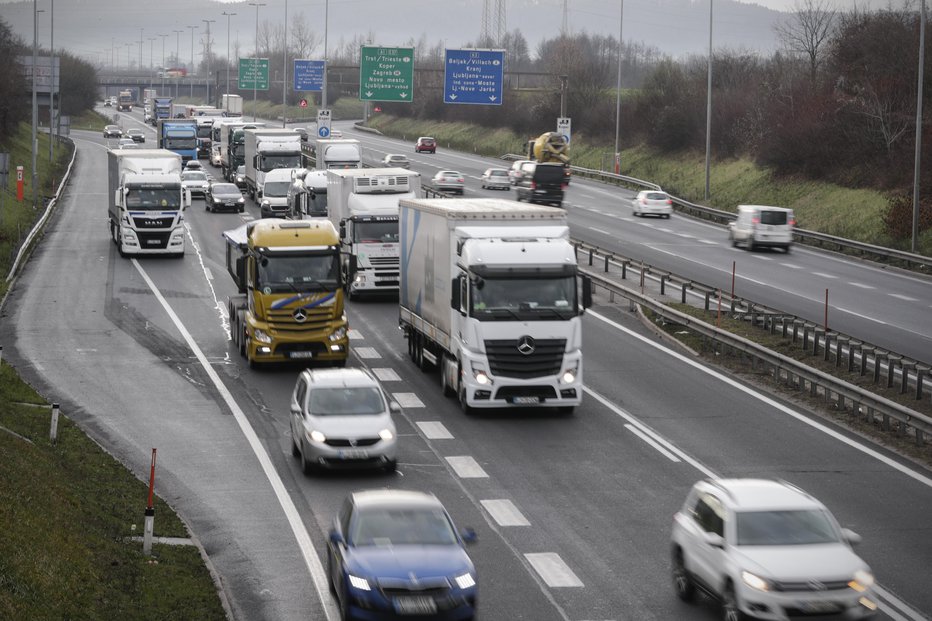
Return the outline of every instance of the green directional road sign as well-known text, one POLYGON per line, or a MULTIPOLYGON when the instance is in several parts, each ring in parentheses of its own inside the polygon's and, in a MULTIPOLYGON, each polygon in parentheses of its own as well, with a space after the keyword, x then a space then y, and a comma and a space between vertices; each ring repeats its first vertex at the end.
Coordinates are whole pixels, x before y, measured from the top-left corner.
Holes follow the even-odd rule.
POLYGON ((413 97, 414 49, 410 47, 392 47, 362 46, 360 68, 360 101, 383 101, 402 102, 411 101, 413 97))
POLYGON ((238 88, 241 90, 269 90, 269 60, 266 58, 239 58, 239 71, 238 88))

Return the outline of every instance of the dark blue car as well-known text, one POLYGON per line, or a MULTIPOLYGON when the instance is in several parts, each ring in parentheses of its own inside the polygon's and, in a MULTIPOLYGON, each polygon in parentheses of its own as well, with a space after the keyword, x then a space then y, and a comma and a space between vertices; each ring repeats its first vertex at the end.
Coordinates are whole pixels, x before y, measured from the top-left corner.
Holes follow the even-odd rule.
POLYGON ((471 528, 458 533, 450 517, 438 499, 431 494, 397 490, 372 490, 351 494, 344 503, 331 530, 328 547, 328 575, 331 591, 337 596, 343 621, 378 621, 409 618, 466 621, 474 618, 477 600, 476 570, 463 546, 477 540, 471 528))

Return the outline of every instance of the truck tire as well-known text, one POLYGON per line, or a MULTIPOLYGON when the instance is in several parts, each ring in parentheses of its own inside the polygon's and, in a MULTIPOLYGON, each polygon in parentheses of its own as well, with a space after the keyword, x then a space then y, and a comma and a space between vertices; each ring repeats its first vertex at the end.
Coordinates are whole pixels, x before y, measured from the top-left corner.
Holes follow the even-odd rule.
POLYGON ((465 387, 462 381, 462 369, 460 366, 458 374, 458 383, 457 392, 461 407, 461 408, 466 416, 471 416, 475 414, 475 409, 467 404, 467 400, 465 387))
POLYGON ((448 367, 452 366, 448 355, 444 354, 441 359, 440 366, 441 389, 442 393, 445 397, 451 397, 456 393, 455 386, 450 384, 448 381, 448 367))

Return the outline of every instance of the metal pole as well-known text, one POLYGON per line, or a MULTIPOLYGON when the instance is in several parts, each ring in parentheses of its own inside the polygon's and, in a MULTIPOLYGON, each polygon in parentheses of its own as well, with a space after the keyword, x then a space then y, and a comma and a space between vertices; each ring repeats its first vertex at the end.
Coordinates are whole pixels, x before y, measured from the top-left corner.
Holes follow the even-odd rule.
POLYGON ((50 52, 51 74, 50 99, 49 108, 49 160, 50 170, 53 159, 53 129, 55 122, 55 96, 56 92, 55 81, 54 30, 54 0, 51 0, 50 13, 50 52))
POLYGON ((566 117, 566 89, 568 77, 567 75, 560 75, 559 78, 561 82, 561 90, 560 113, 560 117, 566 117))
POLYGON ((622 34, 623 20, 624 0, 621 0, 620 5, 619 34, 618 59, 617 79, 616 88, 616 124, 614 156, 615 159, 613 169, 616 174, 620 174, 620 132, 621 110, 621 90, 622 68, 622 34))
POLYGON ((920 202, 920 176, 922 124, 924 57, 926 11, 925 0, 921 0, 920 19, 920 35, 917 98, 915 144, 912 227, 911 244, 911 252, 916 253, 918 245, 919 214, 920 202))
POLYGON ((193 26, 188 25, 187 28, 191 29, 191 60, 190 64, 191 70, 191 76, 189 76, 191 91, 190 95, 193 99, 193 94, 194 86, 192 77, 194 73, 194 32, 198 27, 197 25, 193 26))
POLYGON ((283 27, 284 31, 283 36, 284 43, 283 48, 283 71, 282 100, 282 127, 286 128, 286 97, 287 75, 287 43, 288 39, 287 24, 288 2, 285 0, 285 19, 283 27))
POLYGON ((144 28, 140 28, 139 52, 139 62, 138 66, 141 72, 143 64, 143 36, 144 28))
POLYGON ((210 24, 216 22, 216 20, 201 19, 207 24, 206 31, 206 43, 205 47, 207 59, 207 97, 206 101, 207 105, 211 105, 210 89, 211 73, 210 69, 211 53, 210 24))
POLYGON ((233 12, 225 12, 221 13, 226 16, 227 16, 228 20, 227 45, 227 66, 226 87, 225 91, 228 95, 230 91, 230 67, 231 63, 230 54, 230 20, 232 16, 237 15, 237 13, 233 12))
POLYGON ((328 58, 328 24, 329 0, 325 0, 325 24, 324 47, 324 67, 322 85, 321 106, 322 110, 327 108, 327 90, 328 58))
POLYGON ((706 126, 706 147, 705 170, 705 200, 709 200, 710 196, 710 167, 711 145, 711 117, 712 95, 712 32, 713 6, 714 0, 709 0, 710 4, 709 21, 709 42, 708 57, 707 80, 707 103, 706 126))
POLYGON ((32 68, 32 109, 31 150, 33 210, 37 205, 37 138, 38 106, 36 82, 37 66, 38 24, 38 17, 37 0, 33 0, 34 22, 34 34, 32 68))
POLYGON ((265 6, 265 3, 251 2, 248 5, 256 7, 255 36, 255 49, 253 67, 254 96, 253 101, 254 106, 253 121, 256 122, 257 106, 257 95, 258 69, 259 65, 258 60, 259 53, 258 46, 258 31, 259 9, 260 6, 265 6))

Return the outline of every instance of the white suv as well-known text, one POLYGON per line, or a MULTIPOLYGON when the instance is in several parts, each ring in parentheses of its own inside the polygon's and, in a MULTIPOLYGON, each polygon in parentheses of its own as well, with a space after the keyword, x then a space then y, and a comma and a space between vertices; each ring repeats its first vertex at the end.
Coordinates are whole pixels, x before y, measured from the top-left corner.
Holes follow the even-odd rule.
POLYGON ((706 479, 695 484, 681 509, 674 517, 672 536, 672 574, 674 587, 679 598, 687 602, 693 600, 698 588, 721 600, 724 621, 739 621, 748 617, 783 621, 802 616, 837 615, 831 618, 862 619, 871 617, 877 608, 872 589, 874 578, 868 565, 853 552, 851 546, 861 540, 857 534, 840 527, 824 504, 787 482, 757 479, 706 479))

